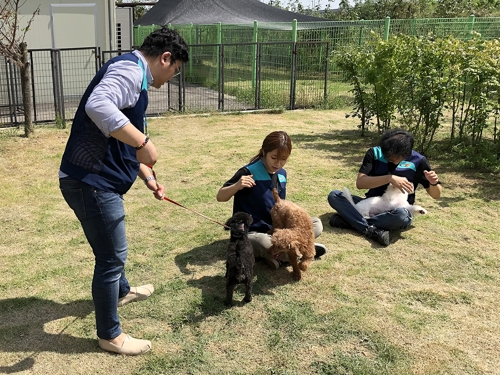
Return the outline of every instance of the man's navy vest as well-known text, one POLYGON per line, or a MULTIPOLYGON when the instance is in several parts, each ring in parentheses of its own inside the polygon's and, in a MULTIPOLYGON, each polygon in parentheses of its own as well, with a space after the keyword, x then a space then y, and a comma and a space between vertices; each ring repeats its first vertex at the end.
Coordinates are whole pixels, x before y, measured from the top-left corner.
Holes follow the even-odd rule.
MULTIPOLYGON (((244 189, 250 189, 250 194, 236 194, 234 198, 233 210, 233 214, 240 211, 248 213, 252 215, 253 221, 249 231, 255 231, 263 233, 267 233, 271 228, 272 221, 270 211, 275 203, 272 191, 274 187, 270 176, 261 160, 259 160, 246 166, 252 175, 256 185, 253 187, 244 189)), ((286 199, 286 171, 282 168, 276 172, 278 180, 277 182, 279 195, 281 199, 286 199)))
MULTIPOLYGON (((128 60, 136 63, 145 71, 141 59, 132 53, 128 53, 109 60, 98 72, 89 85, 81 100, 75 116, 66 148, 62 158, 60 170, 71 177, 86 183, 99 189, 124 194, 129 190, 137 177, 140 164, 137 159, 135 148, 119 141, 112 137, 106 137, 88 116, 85 110, 86 103, 96 85, 100 82, 110 65, 118 61, 128 60)), ((144 116, 148 104, 147 81, 145 72, 139 99, 134 107, 122 109, 121 111, 139 131, 144 132, 144 116)))
MULTIPOLYGON (((373 169, 369 176, 379 176, 386 175, 390 173, 397 176, 406 177, 408 181, 412 182, 414 186, 414 192, 417 187, 418 183, 414 181, 415 179, 415 174, 420 163, 425 157, 413 150, 409 157, 399 163, 395 170, 391 172, 389 170, 388 162, 382 153, 381 148, 378 146, 373 148, 374 160, 373 169)), ((366 193, 366 197, 381 196, 384 192, 386 190, 387 184, 373 189, 371 189, 366 193)), ((415 193, 413 193, 408 195, 408 203, 413 204, 415 200, 415 193)))

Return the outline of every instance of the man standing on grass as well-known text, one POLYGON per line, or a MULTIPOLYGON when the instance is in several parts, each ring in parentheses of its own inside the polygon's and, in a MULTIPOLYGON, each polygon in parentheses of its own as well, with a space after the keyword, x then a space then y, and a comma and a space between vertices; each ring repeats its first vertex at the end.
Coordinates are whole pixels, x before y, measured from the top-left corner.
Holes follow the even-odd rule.
MULTIPOLYGON (((383 195, 389 183, 393 185, 402 191, 408 193, 408 202, 414 205, 416 188, 420 183, 432 198, 439 200, 442 190, 438 176, 431 168, 426 158, 422 155, 413 150, 414 141, 413 137, 409 132, 398 129, 384 131, 381 139, 380 146, 370 148, 366 153, 356 181, 356 188, 361 189, 369 189, 366 194, 366 198, 383 195)), ((409 227, 414 219, 411 212, 405 208, 400 208, 379 214, 366 219, 362 216, 344 196, 343 192, 334 190, 329 193, 328 199, 329 205, 337 211, 329 220, 329 224, 333 227, 347 229, 354 229, 383 246, 388 246, 390 242, 389 231, 403 230, 409 227)), ((356 204, 364 198, 353 196, 353 200, 356 204)))
POLYGON ((99 346, 104 350, 127 355, 135 355, 148 351, 151 347, 151 341, 132 338, 121 331, 117 308, 131 302, 147 299, 154 291, 153 285, 130 287, 124 272, 128 248, 125 230, 125 213, 123 205, 123 196, 139 176, 159 201, 163 198, 164 187, 157 182, 150 168, 157 162, 157 153, 155 147, 147 135, 145 116, 148 100, 148 86, 158 88, 178 74, 183 63, 188 61, 187 45, 177 32, 164 27, 148 35, 139 50, 116 57, 107 62, 94 77, 83 96, 76 113, 61 164, 59 175, 61 192, 68 205, 72 208, 80 222, 95 257, 95 265, 92 286, 92 295, 94 303, 99 346))

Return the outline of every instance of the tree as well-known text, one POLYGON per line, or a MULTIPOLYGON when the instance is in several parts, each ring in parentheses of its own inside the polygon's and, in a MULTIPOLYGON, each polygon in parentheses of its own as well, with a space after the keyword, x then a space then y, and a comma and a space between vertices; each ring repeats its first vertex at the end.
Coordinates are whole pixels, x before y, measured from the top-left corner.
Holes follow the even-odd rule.
POLYGON ((5 57, 19 67, 21 75, 21 83, 23 102, 23 110, 25 119, 24 126, 25 136, 30 136, 34 131, 31 112, 32 106, 32 101, 30 79, 30 64, 27 51, 27 45, 24 41, 26 34, 29 29, 34 18, 40 11, 39 7, 35 10, 24 28, 20 28, 19 10, 24 4, 26 0, 21 3, 21 0, 4 0, 0 5, 0 55, 5 57))
POLYGON ((500 0, 437 0, 437 5, 435 15, 437 17, 466 17, 470 15, 492 17, 500 15, 500 0))

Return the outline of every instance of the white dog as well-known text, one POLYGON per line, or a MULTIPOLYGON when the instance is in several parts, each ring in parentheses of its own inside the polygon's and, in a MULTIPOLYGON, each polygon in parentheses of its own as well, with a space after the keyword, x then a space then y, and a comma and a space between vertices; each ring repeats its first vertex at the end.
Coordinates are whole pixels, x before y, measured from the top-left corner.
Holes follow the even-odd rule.
POLYGON ((344 188, 343 193, 345 197, 357 210, 364 218, 369 218, 378 214, 396 209, 397 208, 406 208, 413 214, 427 214, 427 211, 423 207, 416 205, 412 205, 407 201, 408 193, 404 193, 390 183, 382 196, 371 197, 362 200, 356 204, 354 202, 348 188, 344 188))

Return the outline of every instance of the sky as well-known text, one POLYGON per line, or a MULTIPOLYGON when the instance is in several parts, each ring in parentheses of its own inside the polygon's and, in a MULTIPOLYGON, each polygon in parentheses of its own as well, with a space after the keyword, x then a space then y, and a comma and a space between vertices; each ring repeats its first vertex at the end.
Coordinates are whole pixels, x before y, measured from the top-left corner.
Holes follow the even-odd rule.
MULTIPOLYGON (((304 8, 313 8, 319 4, 321 9, 324 9, 327 4, 329 3, 328 0, 301 0, 300 2, 304 8)), ((337 9, 340 2, 340 0, 335 0, 330 3, 330 8, 333 9, 337 9)), ((282 0, 281 2, 282 4, 286 4, 289 2, 286 0, 282 0)), ((260 0, 260 1, 265 3, 269 3, 269 1, 267 0, 260 0)), ((354 4, 354 0, 349 0, 349 4, 354 4)))

